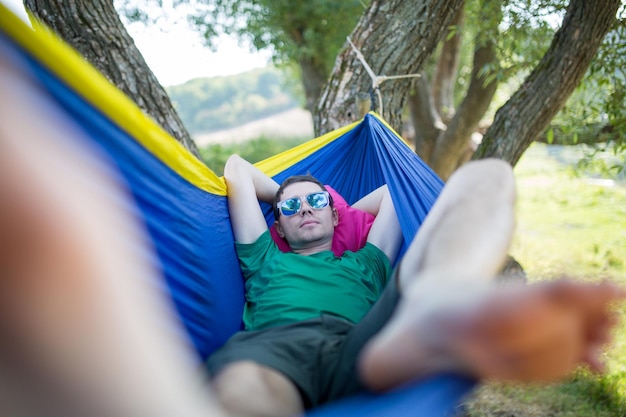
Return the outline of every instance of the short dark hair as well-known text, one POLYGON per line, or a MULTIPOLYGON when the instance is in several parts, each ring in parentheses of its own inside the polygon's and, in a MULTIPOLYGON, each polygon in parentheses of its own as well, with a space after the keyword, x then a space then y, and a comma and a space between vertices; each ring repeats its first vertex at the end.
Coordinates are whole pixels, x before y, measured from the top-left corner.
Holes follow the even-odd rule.
MULTIPOLYGON (((296 175, 289 177, 283 181, 276 193, 274 198, 273 207, 273 211, 275 220, 279 220, 278 219, 280 215, 280 211, 278 208, 278 204, 281 200, 284 189, 288 186, 295 183, 304 182, 309 182, 313 183, 317 185, 324 191, 328 192, 328 191, 324 184, 316 178, 312 176, 307 174, 308 175, 296 175)), ((332 209, 334 204, 332 197, 329 194, 329 204, 332 209)))

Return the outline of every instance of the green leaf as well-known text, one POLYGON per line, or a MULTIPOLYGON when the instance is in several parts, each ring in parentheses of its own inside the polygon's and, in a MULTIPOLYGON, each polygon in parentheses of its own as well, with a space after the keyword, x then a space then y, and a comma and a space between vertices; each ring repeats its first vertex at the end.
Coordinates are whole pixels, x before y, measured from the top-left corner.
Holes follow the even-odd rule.
POLYGON ((548 144, 552 144, 554 140, 554 131, 551 127, 547 132, 546 136, 546 140, 548 144))
POLYGON ((457 25, 450 25, 448 28, 448 33, 446 37, 446 41, 448 41, 452 39, 458 32, 459 30, 459 26, 457 25))

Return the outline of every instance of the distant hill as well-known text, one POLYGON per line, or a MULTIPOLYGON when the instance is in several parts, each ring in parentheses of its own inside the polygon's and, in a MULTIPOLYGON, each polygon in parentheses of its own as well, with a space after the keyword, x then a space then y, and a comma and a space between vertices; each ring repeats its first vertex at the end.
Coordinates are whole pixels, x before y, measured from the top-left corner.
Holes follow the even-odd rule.
POLYGON ((236 144, 263 137, 270 139, 312 139, 314 134, 312 116, 308 111, 300 108, 294 108, 262 119, 257 120, 230 128, 210 133, 194 134, 193 138, 196 144, 201 147, 216 144, 236 144))
POLYGON ((180 85, 168 87, 167 91, 183 122, 192 135, 205 134, 235 127, 280 113, 290 109, 301 107, 302 95, 299 84, 292 82, 285 73, 273 67, 265 67, 235 75, 194 79, 180 85))

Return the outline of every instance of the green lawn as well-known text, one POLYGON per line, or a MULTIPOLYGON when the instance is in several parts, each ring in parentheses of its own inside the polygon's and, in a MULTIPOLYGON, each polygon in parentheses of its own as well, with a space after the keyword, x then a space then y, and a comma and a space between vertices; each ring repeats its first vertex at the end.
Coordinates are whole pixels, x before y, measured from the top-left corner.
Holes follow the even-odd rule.
MULTIPOLYGON (((626 187, 608 185, 606 181, 573 176, 570 169, 553 157, 556 149, 536 144, 529 149, 515 168, 518 188, 517 229, 510 253, 522 264, 531 282, 567 276, 582 280, 612 279, 626 286, 626 187)), ((601 376, 594 376, 583 370, 564 383, 547 386, 519 386, 492 384, 480 388, 475 399, 468 404, 468 411, 471 416, 510 417, 529 417, 542 416, 565 417, 576 416, 611 417, 626 416, 626 324, 622 324, 616 333, 615 342, 606 352, 607 372, 601 376)))

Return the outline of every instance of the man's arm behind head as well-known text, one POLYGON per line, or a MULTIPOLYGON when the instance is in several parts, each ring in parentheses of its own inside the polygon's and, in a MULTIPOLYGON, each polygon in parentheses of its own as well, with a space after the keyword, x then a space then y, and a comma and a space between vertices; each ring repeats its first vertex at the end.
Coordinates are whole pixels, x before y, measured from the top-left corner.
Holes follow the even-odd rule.
POLYGON ((224 175, 228 189, 228 203, 231 223, 236 241, 240 243, 253 243, 268 229, 266 221, 258 202, 259 199, 266 202, 272 202, 279 185, 247 161, 237 155, 232 155, 228 160, 225 167, 224 175))
POLYGON ((402 232, 391 196, 386 185, 375 192, 381 191, 380 202, 376 218, 369 232, 367 242, 372 244, 384 252, 392 264, 395 262, 398 252, 402 242, 402 232))

